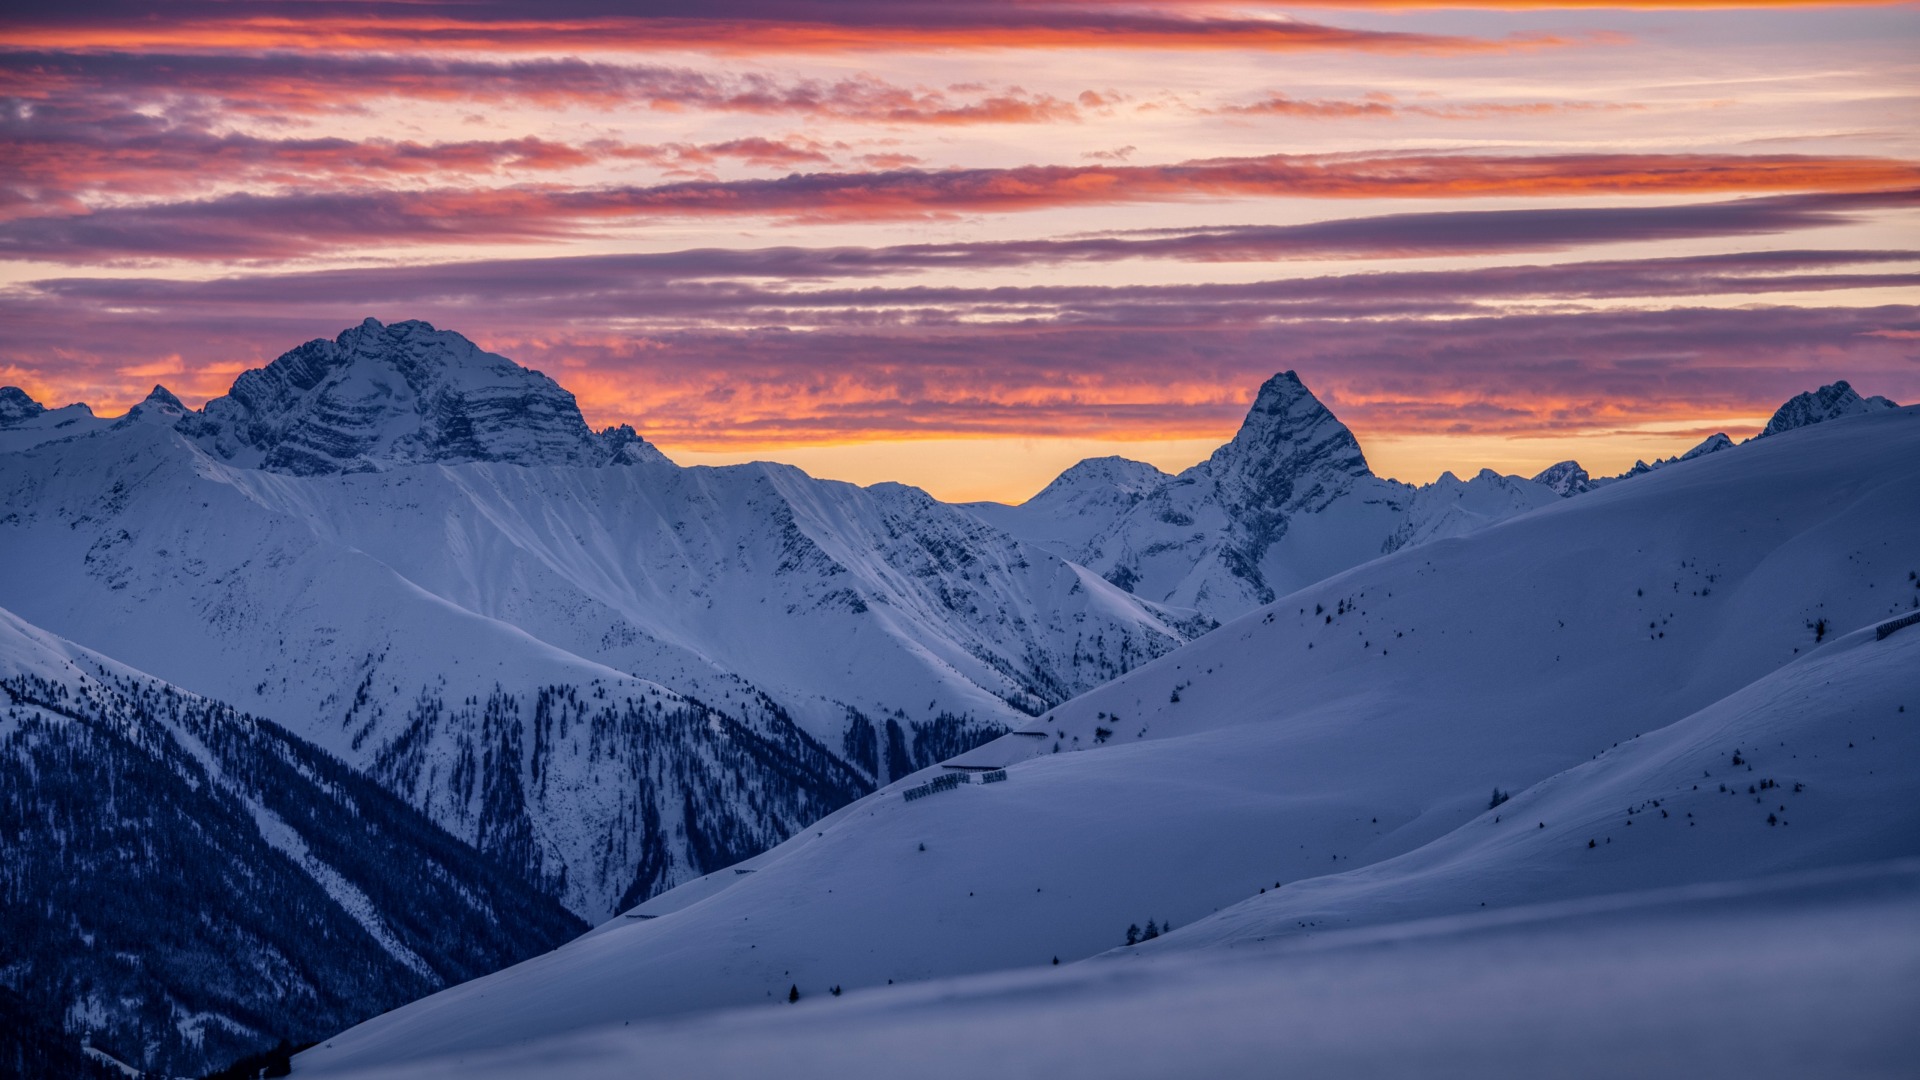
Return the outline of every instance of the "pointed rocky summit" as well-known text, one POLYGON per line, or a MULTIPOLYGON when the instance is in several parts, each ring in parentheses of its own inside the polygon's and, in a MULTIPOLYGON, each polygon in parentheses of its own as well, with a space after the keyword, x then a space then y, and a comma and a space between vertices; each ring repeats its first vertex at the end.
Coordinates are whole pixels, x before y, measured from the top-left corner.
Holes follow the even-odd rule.
POLYGON ((1264 382, 1237 435, 1197 468, 1203 469, 1243 511, 1266 514, 1319 506, 1350 489, 1354 481, 1372 475, 1361 449, 1351 432, 1305 386, 1294 371, 1284 371, 1264 382))

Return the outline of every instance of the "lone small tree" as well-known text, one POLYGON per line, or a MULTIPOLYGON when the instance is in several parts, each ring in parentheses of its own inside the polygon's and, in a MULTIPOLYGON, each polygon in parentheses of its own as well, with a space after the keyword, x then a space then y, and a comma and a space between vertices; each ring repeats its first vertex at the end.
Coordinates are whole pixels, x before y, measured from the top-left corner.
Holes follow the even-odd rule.
POLYGON ((797 984, 790 986, 788 998, 789 1003, 797 1003, 801 995, 797 988, 797 984))

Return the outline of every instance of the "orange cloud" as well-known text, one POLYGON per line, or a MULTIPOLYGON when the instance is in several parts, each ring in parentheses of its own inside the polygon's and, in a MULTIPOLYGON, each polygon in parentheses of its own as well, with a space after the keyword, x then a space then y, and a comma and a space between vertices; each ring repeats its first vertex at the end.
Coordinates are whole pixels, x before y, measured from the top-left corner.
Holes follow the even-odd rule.
POLYGON ((1091 165, 802 174, 762 180, 699 180, 640 187, 571 188, 533 187, 310 191, 106 208, 61 216, 17 216, 0 224, 0 254, 77 261, 129 254, 183 258, 287 256, 367 243, 506 242, 584 235, 594 230, 660 219, 750 215, 793 220, 897 220, 963 213, 1005 213, 1067 206, 1246 197, 1403 198, 1800 191, 1855 192, 1920 187, 1920 164, 1888 158, 1796 155, 1632 154, 1493 155, 1379 154, 1208 159, 1172 165, 1091 165))
POLYGON ((1080 109, 1110 105, 1110 99, 1088 91, 1075 102, 1011 87, 971 85, 940 88, 902 85, 861 73, 837 79, 778 78, 758 73, 717 73, 676 66, 591 62, 569 57, 500 58, 331 53, 261 54, 187 52, 173 53, 0 52, 0 94, 67 112, 130 112, 144 105, 167 114, 201 118, 210 110, 267 118, 364 109, 368 103, 389 98, 454 102, 516 101, 554 108, 579 105, 601 108, 636 106, 667 111, 686 109, 769 115, 784 114, 894 124, 954 125, 1059 122, 1079 119, 1080 109))
MULTIPOLYGON (((1551 34, 1516 34, 1497 39, 1341 28, 1291 19, 1197 16, 1173 10, 1079 2, 1023 4, 955 3, 949 6, 843 5, 841 17, 804 18, 805 12, 773 5, 729 18, 724 4, 703 17, 461 18, 461 5, 418 5, 433 14, 371 18, 294 14, 233 16, 229 11, 195 16, 192 4, 170 19, 25 18, 0 31, 0 44, 29 48, 105 50, 197 49, 234 50, 349 50, 454 49, 528 53, 561 50, 620 48, 650 50, 694 49, 729 53, 801 53, 913 48, 976 49, 1085 47, 1178 49, 1353 50, 1393 53, 1459 54, 1563 46, 1575 39, 1551 34)), ((283 12, 299 12, 296 5, 281 5, 283 12)))
POLYGON ((1565 102, 1469 103, 1434 105, 1403 103, 1386 94, 1371 94, 1359 100, 1327 99, 1303 99, 1276 93, 1254 102, 1227 105, 1201 112, 1228 115, 1273 115, 1312 119, 1386 118, 1415 115, 1446 120, 1471 120, 1564 113, 1642 111, 1646 106, 1636 104, 1570 101, 1565 102))

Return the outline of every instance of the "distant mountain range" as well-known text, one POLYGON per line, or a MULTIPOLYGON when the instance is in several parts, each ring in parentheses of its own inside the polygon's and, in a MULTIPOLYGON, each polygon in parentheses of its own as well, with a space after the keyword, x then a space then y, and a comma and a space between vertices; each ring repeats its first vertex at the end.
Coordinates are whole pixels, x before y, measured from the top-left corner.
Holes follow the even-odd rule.
MULTIPOLYGON (((102 420, 81 404, 50 410, 15 388, 0 388, 0 598, 12 647, 7 766, 30 778, 53 753, 78 775, 139 772, 143 789, 190 788, 170 819, 94 801, 87 843, 28 828, 9 864, 55 867, 31 892, 110 860, 106 837, 264 821, 255 760, 302 761, 287 798, 318 806, 348 785, 378 793, 389 834, 419 838, 390 865, 446 865, 445 873, 352 877, 336 860, 304 861, 326 838, 265 823, 240 848, 196 848, 167 866, 176 889, 263 859, 277 869, 247 896, 310 895, 339 929, 303 945, 227 930, 178 946, 218 957, 215 966, 158 977, 139 964, 90 966, 85 924, 29 919, 37 974, 1 981, 61 1029, 146 1068, 190 1069, 281 1035, 234 973, 270 969, 262 950, 292 959, 277 992, 311 1000, 301 1032, 319 1031, 507 962, 685 883, 690 890, 877 790, 1056 712, 1137 668, 1215 642, 1214 627, 1363 563, 1480 529, 1732 445, 1723 435, 1684 456, 1598 482, 1570 462, 1530 479, 1488 473, 1416 487, 1373 475, 1355 438, 1290 371, 1267 381, 1235 438, 1177 477, 1118 457, 1079 463, 1022 506, 944 504, 912 486, 822 482, 786 465, 679 468, 631 428, 588 429, 571 395, 551 380, 424 323, 365 323, 239 376, 229 393, 193 411, 161 387, 122 418, 102 420), (504 906, 526 913, 451 953, 402 934, 405 908, 427 902, 460 927, 504 906), (231 744, 240 758, 216 764, 190 747, 231 744), (142 1006, 94 1009, 117 986, 142 1006), (326 891, 343 874, 369 905, 326 891), (371 973, 343 990, 333 962, 371 973), (431 890, 485 878, 448 903, 431 890)), ((1838 383, 1786 403, 1764 435, 1892 406, 1838 383)), ((26 782, 28 817, 80 795, 26 782)), ((1118 714, 1073 734, 1103 743, 1123 730, 1118 714)))

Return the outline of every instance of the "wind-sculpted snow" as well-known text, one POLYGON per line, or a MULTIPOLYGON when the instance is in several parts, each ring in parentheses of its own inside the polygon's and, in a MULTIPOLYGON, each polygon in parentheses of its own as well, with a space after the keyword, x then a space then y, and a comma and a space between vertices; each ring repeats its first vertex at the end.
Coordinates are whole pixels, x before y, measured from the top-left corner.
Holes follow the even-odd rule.
POLYGON ((1077 960, 1123 945, 1128 927, 1155 922, 1168 943, 1212 915, 1280 888, 1377 866, 1424 849, 1444 887, 1427 890, 1441 913, 1607 891, 1612 880, 1657 884, 1914 854, 1912 715, 1920 706, 1909 628, 1877 640, 1871 626, 1920 608, 1920 501, 1920 408, 1840 420, 1709 455, 1453 538, 1406 548, 1279 599, 951 761, 972 769, 1005 768, 1005 782, 960 784, 909 802, 898 793, 931 777, 923 773, 848 807, 745 865, 680 886, 554 953, 407 1007, 332 1039, 302 1061, 327 1070, 415 1061, 628 1021, 802 995, 1077 960), (1476 893, 1476 864, 1496 872, 1476 893))
POLYGON ((318 339, 286 353, 264 368, 242 373, 226 396, 211 402, 183 428, 223 460, 300 476, 365 471, 403 464, 450 461, 503 461, 524 464, 603 464, 614 458, 651 461, 659 456, 628 427, 596 436, 587 428, 572 395, 544 375, 480 350, 464 337, 415 321, 385 325, 372 318, 330 340, 318 339))
POLYGON ((447 984, 474 977, 558 944, 582 929, 574 917, 344 764, 270 724, 102 659, 0 612, 0 893, 6 897, 0 969, 29 1017, 67 1046, 89 1044, 120 1061, 165 1075, 199 1074, 284 1039, 301 1044, 447 984))

